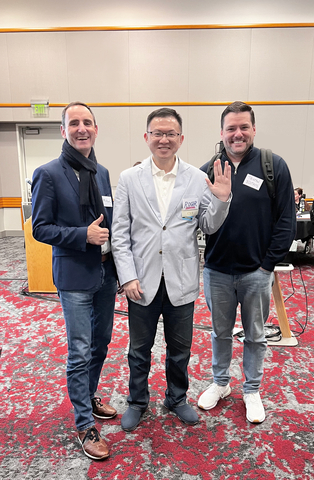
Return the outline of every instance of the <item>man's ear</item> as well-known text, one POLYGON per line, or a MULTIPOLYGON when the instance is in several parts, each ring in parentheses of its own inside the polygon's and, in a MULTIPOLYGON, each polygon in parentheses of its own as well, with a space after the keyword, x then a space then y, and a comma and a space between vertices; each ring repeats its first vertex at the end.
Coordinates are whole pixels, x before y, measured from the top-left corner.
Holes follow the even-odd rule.
POLYGON ((61 124, 60 128, 61 134, 64 139, 66 139, 66 132, 63 126, 61 124))

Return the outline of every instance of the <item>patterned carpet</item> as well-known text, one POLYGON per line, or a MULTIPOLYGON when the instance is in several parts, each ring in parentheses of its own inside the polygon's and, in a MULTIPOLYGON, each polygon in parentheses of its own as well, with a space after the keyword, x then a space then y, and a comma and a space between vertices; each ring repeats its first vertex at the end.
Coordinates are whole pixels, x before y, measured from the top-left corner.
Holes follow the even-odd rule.
MULTIPOLYGON (((108 460, 101 462, 92 461, 83 455, 75 434, 72 408, 67 396, 65 373, 67 351, 65 331, 61 308, 55 295, 26 296, 22 294, 22 289, 28 285, 23 238, 0 238, 0 311, 1 321, 0 344, 2 348, 0 368, 0 479, 21 480, 53 479, 64 480, 100 479, 161 480, 182 480, 314 479, 313 459, 314 447, 313 437, 314 405, 313 393, 314 345, 313 307, 314 299, 314 256, 295 253, 293 259, 296 268, 292 271, 293 287, 288 273, 281 273, 280 278, 284 297, 294 294, 285 302, 291 328, 298 337, 299 344, 295 347, 268 346, 265 364, 265 374, 261 392, 266 411, 266 421, 260 425, 253 425, 245 420, 245 409, 242 399, 242 343, 235 338, 232 366, 232 393, 208 413, 197 409, 198 396, 212 380, 211 372, 210 319, 202 291, 196 305, 194 339, 190 364, 190 378, 189 401, 199 413, 200 423, 193 427, 185 426, 162 406, 165 386, 164 368, 165 350, 161 322, 158 328, 150 378, 151 403, 138 429, 128 434, 121 430, 120 418, 126 407, 128 368, 126 356, 128 340, 126 305, 123 295, 117 299, 113 337, 99 389, 101 396, 118 409, 117 418, 98 425, 111 448, 111 454, 108 460)), ((272 304, 270 319, 275 324, 275 310, 272 304)))

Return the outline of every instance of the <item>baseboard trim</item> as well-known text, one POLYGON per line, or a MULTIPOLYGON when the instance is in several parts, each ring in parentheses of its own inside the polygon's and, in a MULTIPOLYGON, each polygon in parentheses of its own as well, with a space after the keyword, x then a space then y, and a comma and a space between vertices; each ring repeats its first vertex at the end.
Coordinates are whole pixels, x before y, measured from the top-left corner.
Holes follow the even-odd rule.
POLYGON ((11 237, 11 236, 16 237, 23 237, 24 235, 24 231, 22 230, 8 230, 0 232, 0 238, 11 237))

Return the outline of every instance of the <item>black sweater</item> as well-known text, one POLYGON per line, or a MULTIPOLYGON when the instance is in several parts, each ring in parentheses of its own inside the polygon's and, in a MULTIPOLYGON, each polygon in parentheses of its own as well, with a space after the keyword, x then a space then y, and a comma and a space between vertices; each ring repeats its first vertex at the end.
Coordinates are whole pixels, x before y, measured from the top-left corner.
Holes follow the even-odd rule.
MULTIPOLYGON (((243 184, 248 174, 263 180, 264 176, 261 165, 259 149, 252 147, 240 163, 236 170, 224 152, 221 160, 223 165, 227 159, 231 165, 232 173, 232 192, 233 196, 230 207, 229 213, 224 223, 216 233, 207 237, 205 253, 205 266, 227 274, 241 274, 253 271, 260 267, 272 272, 276 264, 283 260, 289 249, 295 236, 296 228, 296 221, 294 193, 289 170, 284 160, 277 155, 273 154, 274 171, 276 192, 276 196, 273 206, 264 180, 259 190, 243 184)), ((200 169, 206 172, 208 163, 200 169)))

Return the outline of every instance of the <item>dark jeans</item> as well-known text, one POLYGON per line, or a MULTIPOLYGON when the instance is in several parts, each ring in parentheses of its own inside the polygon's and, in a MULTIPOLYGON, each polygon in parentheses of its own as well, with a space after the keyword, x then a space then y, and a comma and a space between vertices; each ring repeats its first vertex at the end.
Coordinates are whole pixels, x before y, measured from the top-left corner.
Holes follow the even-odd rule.
POLYGON ((153 346, 157 328, 158 320, 162 313, 166 346, 166 370, 167 388, 165 395, 170 406, 186 403, 186 392, 189 386, 187 367, 189 362, 193 331, 193 324, 194 302, 175 307, 169 301, 163 276, 159 289, 151 305, 143 306, 129 300, 129 320, 130 344, 128 358, 130 373, 128 402, 142 410, 146 409, 149 402, 148 379, 151 363, 151 350, 153 346))
POLYGON ((91 398, 95 395, 104 361, 106 357, 112 333, 117 284, 114 267, 112 260, 107 260, 102 266, 102 282, 98 290, 92 291, 59 291, 66 326, 68 346, 67 377, 67 383, 69 396, 74 408, 76 427, 80 432, 96 424, 92 414, 91 398))

